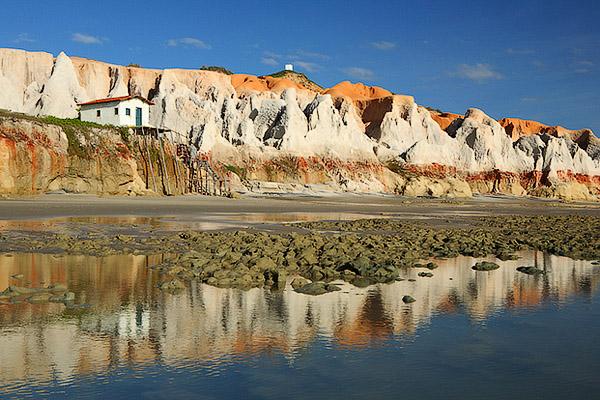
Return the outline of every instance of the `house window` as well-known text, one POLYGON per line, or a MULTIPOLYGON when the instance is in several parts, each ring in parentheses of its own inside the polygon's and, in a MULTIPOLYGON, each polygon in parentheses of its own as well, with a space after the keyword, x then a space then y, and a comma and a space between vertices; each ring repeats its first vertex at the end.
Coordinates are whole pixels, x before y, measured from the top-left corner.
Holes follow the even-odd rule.
POLYGON ((101 116, 101 110, 97 110, 96 115, 99 119, 101 116))
POLYGON ((119 111, 117 106, 115 109, 114 107, 114 115, 119 115, 119 111))
POLYGON ((125 110, 126 116, 130 116, 131 114, 131 110, 130 108, 126 108, 125 110))

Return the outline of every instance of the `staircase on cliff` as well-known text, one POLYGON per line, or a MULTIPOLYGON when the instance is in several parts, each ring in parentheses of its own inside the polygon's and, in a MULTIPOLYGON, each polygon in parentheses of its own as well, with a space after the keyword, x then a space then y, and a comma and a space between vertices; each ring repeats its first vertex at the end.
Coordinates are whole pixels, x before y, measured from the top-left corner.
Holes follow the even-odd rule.
POLYGON ((212 166, 208 158, 191 151, 187 144, 177 143, 173 140, 169 140, 163 132, 157 129, 139 128, 134 131, 133 141, 143 163, 143 174, 146 184, 146 188, 162 194, 169 195, 194 193, 212 196, 220 196, 231 197, 230 183, 226 175, 218 172, 212 166))

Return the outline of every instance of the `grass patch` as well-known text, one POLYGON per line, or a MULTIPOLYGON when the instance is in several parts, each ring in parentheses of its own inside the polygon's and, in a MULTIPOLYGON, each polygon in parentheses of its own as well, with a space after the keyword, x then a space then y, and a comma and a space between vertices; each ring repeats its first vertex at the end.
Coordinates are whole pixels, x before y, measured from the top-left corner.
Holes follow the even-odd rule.
POLYGON ((234 73, 233 72, 221 66, 202 66, 201 65, 200 70, 211 71, 221 73, 227 75, 231 75, 234 73))
POLYGON ((403 162, 396 160, 390 160, 385 163, 385 167, 387 168, 391 171, 401 176, 406 177, 413 177, 417 175, 414 172, 407 169, 405 167, 403 162))
POLYGON ((88 158, 91 156, 90 149, 83 145, 79 139, 79 135, 83 135, 87 138, 91 137, 91 129, 106 129, 111 130, 119 134, 126 146, 131 149, 131 136, 127 127, 123 127, 110 125, 103 125, 93 122, 82 121, 77 118, 60 118, 53 116, 34 116, 0 109, 0 117, 15 118, 47 124, 61 127, 67 137, 68 143, 68 154, 78 156, 84 158, 88 158))
POLYGON ((322 86, 316 83, 309 78, 303 73, 298 72, 294 71, 288 71, 284 70, 265 76, 269 76, 275 78, 293 78, 301 82, 304 81, 305 87, 306 84, 313 85, 317 88, 322 89, 322 86))
POLYGON ((226 170, 235 174, 243 181, 247 180, 247 176, 248 172, 246 168, 240 167, 233 165, 224 165, 225 170, 226 170))

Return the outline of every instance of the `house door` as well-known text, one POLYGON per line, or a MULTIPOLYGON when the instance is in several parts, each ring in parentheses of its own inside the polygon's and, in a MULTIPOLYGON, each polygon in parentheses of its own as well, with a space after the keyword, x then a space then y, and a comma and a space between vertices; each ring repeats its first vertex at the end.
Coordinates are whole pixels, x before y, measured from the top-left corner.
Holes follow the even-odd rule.
POLYGON ((138 108, 140 107, 136 108, 136 126, 142 126, 142 108, 138 108))

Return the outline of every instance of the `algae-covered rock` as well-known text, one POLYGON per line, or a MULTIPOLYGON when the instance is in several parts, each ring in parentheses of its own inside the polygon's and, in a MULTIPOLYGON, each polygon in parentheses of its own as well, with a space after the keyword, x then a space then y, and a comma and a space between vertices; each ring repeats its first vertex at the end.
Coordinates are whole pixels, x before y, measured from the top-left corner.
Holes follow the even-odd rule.
POLYGON ((359 276, 358 276, 352 280, 351 283, 355 286, 360 288, 364 288, 369 286, 373 284, 373 282, 370 278, 359 276))
POLYGON ((304 286, 309 284, 310 282, 309 280, 303 277, 297 276, 299 277, 294 277, 292 281, 291 280, 291 285, 293 289, 297 289, 304 286))
POLYGON ((28 302, 33 304, 38 303, 44 303, 49 302, 49 301, 52 296, 52 294, 45 292, 39 292, 34 294, 28 298, 27 299, 28 302))
POLYGON ((402 297, 402 301, 407 304, 413 303, 416 302, 416 299, 409 295, 406 295, 402 297))
POLYGON ((419 264, 421 263, 415 264, 414 263, 413 268, 425 268, 431 270, 437 269, 438 267, 438 265, 432 262, 429 262, 425 264, 419 264))
POLYGON ((184 290, 186 286, 185 285, 182 281, 176 278, 173 278, 162 282, 158 284, 158 288, 161 290, 169 292, 178 292, 184 290))
POLYGON ((9 286, 8 290, 10 291, 8 292, 14 293, 18 295, 34 294, 38 292, 40 290, 39 289, 23 287, 15 286, 9 286))
POLYGON ((538 275, 546 273, 542 270, 536 267, 532 266, 521 266, 516 269, 516 270, 522 273, 529 275, 538 275))
POLYGON ((298 293, 315 296, 342 290, 338 286, 330 284, 323 282, 312 282, 294 290, 298 293))
POLYGON ((421 277, 432 277, 434 276, 433 273, 427 272, 422 272, 418 273, 418 276, 421 277))
POLYGON ((476 263, 472 268, 473 270, 478 271, 491 271, 499 268, 501 267, 497 264, 492 262, 483 261, 476 263))

